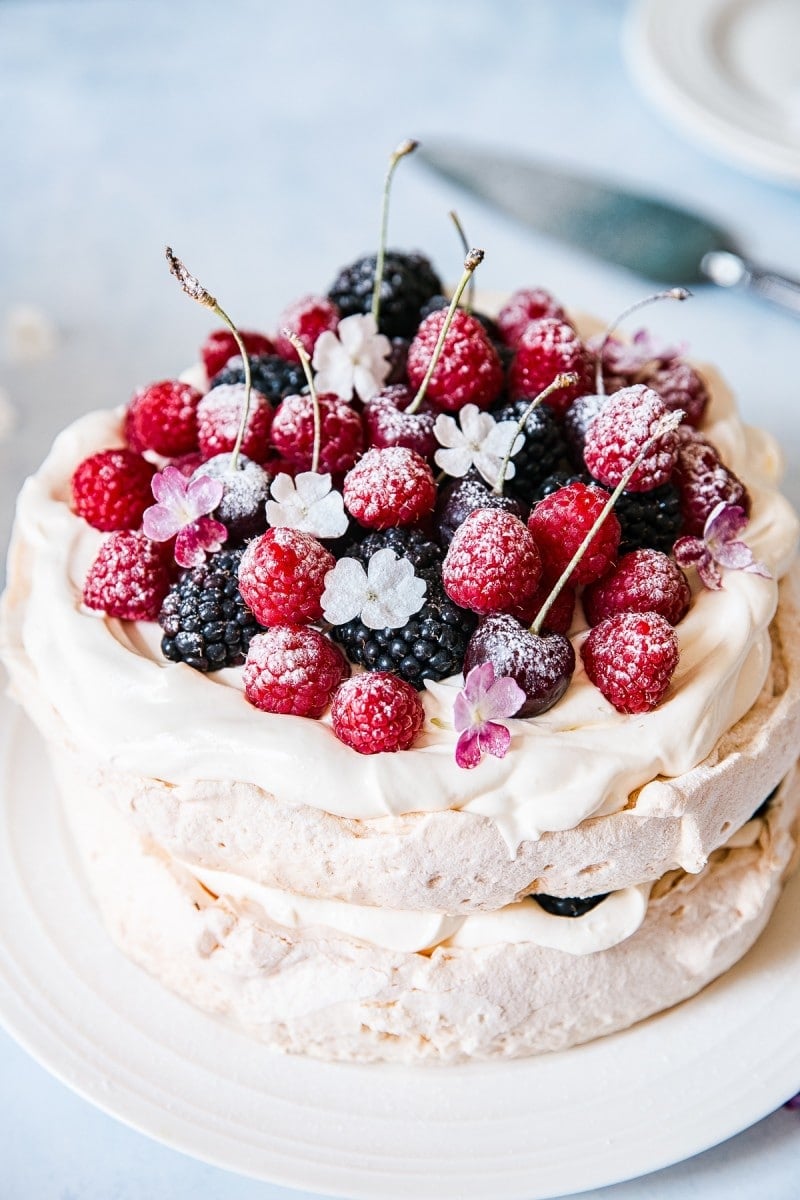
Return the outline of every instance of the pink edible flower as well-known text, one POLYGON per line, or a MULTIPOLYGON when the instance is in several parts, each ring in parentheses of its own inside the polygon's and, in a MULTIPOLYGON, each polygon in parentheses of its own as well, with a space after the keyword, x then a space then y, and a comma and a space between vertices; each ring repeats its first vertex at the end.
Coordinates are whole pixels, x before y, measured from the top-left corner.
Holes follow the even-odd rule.
POLYGON ((744 571, 768 578, 773 576, 764 564, 754 559, 751 549, 742 541, 736 540, 736 535, 740 533, 749 522, 743 507, 720 501, 711 511, 706 521, 702 538, 686 536, 677 540, 674 546, 675 559, 681 567, 695 566, 704 585, 712 590, 720 590, 724 585, 719 567, 744 571))
POLYGON ((512 716, 521 708, 526 695, 510 676, 495 677, 494 666, 489 662, 475 667, 467 674, 464 688, 456 697, 453 710, 455 728, 460 734, 456 746, 455 755, 458 766, 467 769, 477 767, 486 753, 502 759, 510 746, 511 734, 505 725, 497 723, 498 719, 512 716))
POLYGON ((189 481, 176 467, 168 466, 152 478, 152 490, 157 503, 146 510, 143 516, 143 528, 147 537, 160 543, 176 537, 174 553, 176 562, 183 568, 200 566, 205 562, 206 554, 219 550, 227 538, 227 530, 224 525, 208 516, 219 504, 223 494, 223 481, 203 475, 189 481))
MULTIPOLYGON (((640 329, 633 337, 631 341, 622 341, 612 337, 606 342, 603 352, 603 366, 608 372, 628 376, 633 376, 652 364, 666 366, 685 354, 687 348, 685 343, 671 345, 658 341, 648 330, 640 329)), ((589 347, 598 352, 604 339, 602 334, 589 339, 589 347)))

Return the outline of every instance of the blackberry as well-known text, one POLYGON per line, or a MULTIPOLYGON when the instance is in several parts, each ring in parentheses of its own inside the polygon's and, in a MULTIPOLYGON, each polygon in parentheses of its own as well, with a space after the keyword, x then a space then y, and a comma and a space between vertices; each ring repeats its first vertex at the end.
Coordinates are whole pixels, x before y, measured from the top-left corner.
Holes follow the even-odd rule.
POLYGON ((571 918, 576 918, 585 914, 607 898, 609 892, 585 898, 573 897, 566 898, 550 896, 542 893, 532 894, 529 898, 537 902, 544 910, 552 915, 571 918))
POLYGON ((619 555, 638 548, 651 547, 667 554, 671 553, 675 541, 681 532, 683 521, 681 511, 679 490, 669 482, 648 492, 636 493, 623 491, 614 507, 622 529, 619 555))
POLYGON ((223 550, 214 555, 202 566, 188 570, 172 586, 163 603, 158 620, 165 632, 161 645, 162 654, 170 661, 183 662, 197 670, 208 672, 243 663, 252 637, 263 630, 239 593, 238 572, 244 548, 223 550))
MULTIPOLYGON (((299 394, 306 390, 305 375, 299 362, 291 362, 276 355, 265 354, 250 356, 250 363, 253 388, 269 399, 274 404, 278 404, 286 395, 299 394)), ((244 383, 244 370, 241 356, 234 356, 210 382, 210 389, 220 385, 239 384, 244 383)))
MULTIPOLYGON (((379 327, 381 332, 390 337, 412 338, 420 322, 420 310, 431 297, 442 292, 442 284, 428 259, 419 253, 404 253, 397 251, 386 251, 382 278, 379 327)), ((370 254, 342 269, 328 292, 328 298, 339 308, 342 317, 371 312, 375 276, 376 256, 370 254)))
POLYGON ((461 671, 467 644, 477 622, 474 614, 458 607, 446 596, 438 577, 438 572, 426 570, 423 574, 428 586, 425 604, 402 628, 369 629, 358 619, 332 628, 329 635, 344 648, 349 659, 371 671, 387 671, 398 675, 417 689, 421 688, 426 680, 438 680, 461 671))
POLYGON ((390 528, 386 530, 369 532, 357 542, 351 542, 344 551, 344 556, 356 558, 366 565, 374 553, 381 549, 387 548, 393 551, 399 557, 404 557, 411 561, 417 573, 427 578, 427 572, 437 570, 443 558, 443 551, 436 543, 427 539, 423 533, 414 528, 390 528))
MULTIPOLYGON (((505 482, 504 492, 525 502, 530 502, 537 488, 544 479, 568 460, 568 450, 559 424, 552 410, 544 402, 529 415, 522 430, 524 441, 522 448, 511 460, 515 467, 515 475, 505 482)), ((530 399, 521 399, 493 411, 492 415, 497 422, 519 422, 530 403, 530 399)))
POLYGON ((574 462, 582 467, 584 463, 583 455, 585 442, 589 428, 607 401, 608 397, 594 394, 579 397, 570 405, 564 417, 564 434, 574 462))
POLYGON ((437 524, 439 536, 443 546, 448 547, 456 530, 470 514, 478 509, 502 509, 524 520, 525 510, 519 502, 510 496, 494 493, 489 486, 474 470, 462 478, 453 480, 440 494, 440 500, 437 524))

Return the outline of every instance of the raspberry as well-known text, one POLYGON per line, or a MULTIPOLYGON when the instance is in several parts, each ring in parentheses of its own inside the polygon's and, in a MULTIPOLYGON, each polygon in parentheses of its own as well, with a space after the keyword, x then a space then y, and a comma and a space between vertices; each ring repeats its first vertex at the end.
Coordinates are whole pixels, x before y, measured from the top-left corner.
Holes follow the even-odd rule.
POLYGON ((496 509, 479 509, 469 515, 455 532, 442 567, 442 581, 446 592, 455 603, 480 614, 502 612, 532 595, 538 584, 541 573, 541 557, 533 538, 522 522, 512 514, 496 509))
POLYGON ((162 602, 170 586, 169 571, 159 547, 139 531, 120 531, 104 539, 84 583, 83 600, 87 607, 105 612, 108 616, 126 620, 155 620, 158 616, 162 602))
MULTIPOLYGON (((544 632, 567 634, 572 624, 576 599, 575 589, 565 584, 560 591, 547 613, 543 628, 544 632)), ((556 579, 548 577, 541 580, 535 592, 526 600, 510 607, 508 612, 525 626, 532 625, 553 588, 556 579)))
POLYGON ((409 749, 424 723, 425 713, 418 694, 412 686, 394 674, 383 672, 365 672, 346 680, 334 695, 331 714, 333 730, 338 739, 361 754, 369 754, 409 749))
MULTIPOLYGON (((457 411, 470 402, 485 410, 497 399, 503 386, 503 368, 499 357, 479 321, 462 310, 457 310, 446 336, 443 349, 427 388, 426 397, 442 410, 457 411)), ((407 367, 409 382, 415 390, 420 387, 429 365, 446 317, 446 312, 436 311, 421 323, 409 348, 407 367)))
POLYGON ((543 288, 522 288, 514 292, 498 314, 497 323, 503 342, 507 345, 516 348, 524 332, 532 322, 548 317, 569 324, 565 311, 552 295, 543 288))
POLYGON ((679 490, 684 534, 701 537, 706 520, 715 506, 721 501, 740 506, 749 514, 750 508, 750 497, 744 485, 735 474, 722 464, 713 446, 699 435, 685 431, 679 440, 677 459, 674 480, 679 490))
POLYGON ((594 626, 606 618, 624 612, 657 612, 672 625, 677 624, 687 613, 691 599, 691 591, 685 575, 672 559, 656 550, 647 548, 633 551, 623 556, 610 574, 586 588, 582 597, 584 612, 590 625, 594 626))
POLYGON ((265 712, 319 718, 327 707, 335 690, 350 671, 342 654, 328 638, 314 629, 295 625, 280 625, 252 638, 243 672, 245 694, 250 703, 265 712))
POLYGON ((130 432, 129 441, 136 449, 151 450, 166 457, 176 457, 198 449, 197 424, 197 407, 202 397, 200 392, 190 385, 177 380, 167 380, 152 384, 138 391, 131 400, 126 425, 130 432))
MULTIPOLYGON (((308 356, 312 358, 315 345, 320 334, 328 330, 335 331, 339 322, 339 309, 326 297, 310 295, 295 301, 284 310, 278 320, 279 331, 287 328, 298 336, 308 356)), ((292 342, 280 331, 275 344, 275 350, 280 356, 289 361, 298 362, 300 358, 292 342)))
POLYGON ((144 510, 154 503, 151 484, 156 467, 130 449, 113 449, 95 453, 80 463, 72 476, 72 492, 75 511, 95 528, 104 531, 135 529, 140 527, 144 510))
POLYGON ((706 384, 701 375, 688 363, 677 360, 657 368, 648 376, 646 382, 661 398, 668 410, 684 410, 684 419, 687 424, 695 427, 700 425, 710 398, 706 384))
POLYGON ((400 446, 369 450, 346 476, 343 490, 345 507, 361 524, 371 528, 379 529, 413 524, 433 511, 437 495, 436 486, 431 469, 422 457, 412 450, 400 446))
POLYGON ((239 587, 242 597, 262 625, 299 624, 322 619, 321 601, 326 574, 336 565, 333 556, 311 535, 291 528, 271 529, 249 544, 243 556, 239 573, 239 587))
POLYGON ((401 445, 413 450, 425 458, 432 458, 439 444, 433 431, 436 415, 424 402, 418 412, 410 414, 405 411, 412 402, 413 394, 406 385, 398 384, 384 388, 365 403, 363 414, 370 444, 378 448, 401 445))
MULTIPOLYGON (((609 399, 587 430, 584 448, 584 459, 591 474, 606 486, 615 487, 632 464, 653 432, 659 420, 665 416, 668 410, 658 395, 642 384, 620 390, 609 399)), ((647 492, 669 481, 677 457, 678 437, 675 430, 662 435, 651 447, 626 485, 626 490, 633 492, 647 492)))
POLYGON ((190 478, 201 465, 206 461, 203 454, 198 450, 178 457, 172 460, 169 465, 173 466, 180 471, 184 477, 190 478))
MULTIPOLYGON (((200 353, 209 381, 225 366, 229 359, 241 353, 230 329, 217 329, 210 333, 201 347, 200 353)), ((249 331, 240 331, 240 336, 249 355, 275 354, 275 348, 271 340, 261 333, 249 331)))
MULTIPOLYGON (((472 308, 470 313, 481 325, 489 340, 493 342, 500 342, 500 332, 495 320, 486 314, 472 308)), ((442 310, 447 311, 450 306, 450 299, 442 293, 433 297, 421 308, 419 324, 432 313, 442 310)), ((498 354, 500 350, 498 345, 498 354)))
MULTIPOLYGON (((608 493, 599 487, 578 482, 574 482, 548 495, 535 506, 528 520, 528 526, 541 552, 547 574, 557 579, 564 571, 609 499, 608 493)), ((572 584, 590 583, 605 574, 615 559, 620 539, 620 525, 612 510, 595 533, 581 559, 571 573, 570 580, 572 584)))
MULTIPOLYGON (((319 399, 321 427, 320 471, 339 475, 351 467, 363 449, 364 435, 360 416, 349 404, 333 395, 321 395, 319 399)), ((312 463, 314 430, 312 399, 307 395, 286 396, 276 411, 272 426, 272 443, 279 453, 296 470, 309 471, 312 463)))
POLYGON ((679 658, 678 640, 672 627, 664 617, 654 612, 622 613, 607 618, 594 627, 580 649, 588 678, 618 711, 629 714, 645 713, 657 706, 666 693, 679 658))
MULTIPOLYGON (((245 401, 246 391, 244 385, 221 385, 213 388, 201 400, 197 408, 198 438, 200 449, 206 458, 232 450, 237 437, 245 401)), ((269 433, 272 422, 273 410, 268 400, 256 390, 252 390, 248 418, 241 450, 252 461, 262 464, 270 454, 269 433)))
POLYGON ((577 397, 593 391, 593 359, 572 326, 554 317, 546 317, 530 324, 519 339, 516 356, 509 371, 509 385, 512 398, 533 398, 550 385, 559 373, 573 372, 580 376, 577 383, 553 392, 547 402, 561 416, 577 397))

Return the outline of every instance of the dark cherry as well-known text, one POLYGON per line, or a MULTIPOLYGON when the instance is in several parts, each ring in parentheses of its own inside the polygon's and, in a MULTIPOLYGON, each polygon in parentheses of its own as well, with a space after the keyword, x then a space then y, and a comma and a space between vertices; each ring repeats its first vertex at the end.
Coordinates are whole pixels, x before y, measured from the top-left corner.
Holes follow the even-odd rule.
POLYGON ((571 918, 578 918, 590 911, 608 897, 609 893, 604 893, 582 898, 578 897, 557 897, 541 893, 532 894, 529 898, 537 902, 544 910, 552 915, 571 918))
POLYGON ((514 716, 527 717, 537 715, 550 709, 566 691, 575 669, 576 661, 574 650, 570 642, 565 636, 553 633, 542 636, 534 634, 509 614, 493 614, 483 619, 468 643, 463 669, 465 676, 474 667, 491 661, 497 676, 511 676, 526 695, 526 700, 514 716))
POLYGON ((401 446, 414 450, 425 458, 431 458, 439 446, 433 431, 437 414, 424 404, 417 413, 409 414, 405 410, 413 401, 413 393, 406 385, 397 384, 384 388, 365 403, 363 415, 371 445, 380 448, 392 446, 401 446))
POLYGON ((264 532, 267 528, 266 509, 271 477, 265 469, 244 455, 239 454, 236 471, 231 469, 232 456, 228 451, 213 457, 197 467, 192 477, 209 476, 222 481, 224 490, 220 503, 213 513, 213 517, 226 526, 231 541, 242 541, 264 532))
POLYGON ((520 502, 507 495, 494 493, 488 484, 475 472, 470 472, 466 477, 454 481, 442 492, 437 525, 442 546, 448 547, 456 530, 471 513, 479 509, 498 509, 508 512, 524 521, 525 511, 520 502))

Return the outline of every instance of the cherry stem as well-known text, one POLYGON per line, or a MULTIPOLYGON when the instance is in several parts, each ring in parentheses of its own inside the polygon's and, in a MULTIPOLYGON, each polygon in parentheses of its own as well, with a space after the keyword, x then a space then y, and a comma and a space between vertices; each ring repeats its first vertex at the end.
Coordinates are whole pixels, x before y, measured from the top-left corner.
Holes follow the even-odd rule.
POLYGON ((297 353, 308 384, 312 404, 313 420, 313 444, 311 468, 312 473, 318 473, 319 460, 321 447, 321 418, 319 400, 312 374, 309 356, 299 336, 289 328, 284 328, 281 333, 291 342, 297 353))
POLYGON ((436 343, 431 360, 415 397, 410 405, 405 411, 409 415, 413 415, 419 408, 424 398, 426 391, 443 349, 446 337, 462 294, 476 268, 484 259, 484 250, 472 248, 467 255, 464 264, 464 272, 451 300, 447 313, 436 343))
POLYGON ((603 361, 606 347, 612 335, 621 323, 638 310, 651 304, 664 299, 671 299, 683 301, 691 297, 692 293, 688 289, 677 287, 656 293, 638 301, 624 310, 615 319, 606 329, 598 352, 596 364, 596 391, 598 395, 605 395, 605 387, 603 377, 603 361))
POLYGON ((392 180, 396 167, 402 158, 416 150, 418 142, 411 139, 405 139, 397 148, 390 157, 384 183, 382 200, 380 234, 376 262, 371 311, 377 330, 379 325, 381 287, 383 278, 388 225, 389 202, 392 180))
MULTIPOLYGON (((462 224, 455 210, 451 210, 448 214, 455 227, 462 245, 465 256, 469 253, 470 245, 468 241, 462 224)), ((469 282, 466 294, 464 308, 467 313, 471 314, 474 306, 474 296, 475 282, 473 276, 469 282)))
POLYGON ((684 414, 682 409, 665 414, 659 421, 654 431, 644 443, 632 464, 628 467, 595 521, 545 601, 530 628, 531 633, 539 635, 547 614, 583 556, 596 533, 611 511, 636 470, 655 442, 664 435, 676 429, 683 419, 684 414))
POLYGON ((579 380, 579 376, 575 373, 563 373, 556 376, 554 380, 531 401, 518 422, 513 436, 510 440, 508 450, 502 462, 497 480, 492 490, 495 495, 502 495, 509 463, 514 451, 514 447, 518 437, 523 431, 525 425, 531 413, 555 391, 576 384, 579 380))
POLYGON ((216 298, 207 291, 196 277, 189 272, 185 265, 174 253, 170 246, 165 246, 165 255, 171 273, 175 276, 184 292, 192 299, 214 312, 230 331, 242 356, 245 381, 245 403, 235 443, 231 453, 230 472, 236 472, 238 465, 238 459, 248 419, 251 399, 252 381, 249 357, 243 341, 234 323, 220 305, 216 298))

